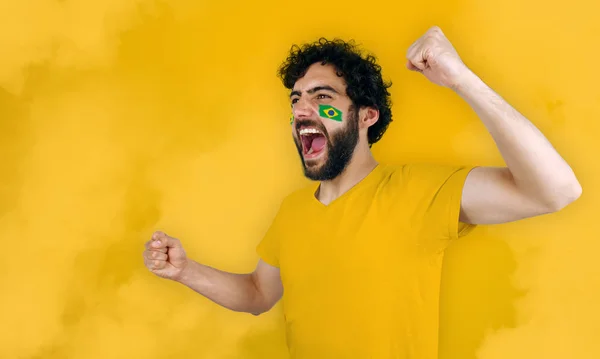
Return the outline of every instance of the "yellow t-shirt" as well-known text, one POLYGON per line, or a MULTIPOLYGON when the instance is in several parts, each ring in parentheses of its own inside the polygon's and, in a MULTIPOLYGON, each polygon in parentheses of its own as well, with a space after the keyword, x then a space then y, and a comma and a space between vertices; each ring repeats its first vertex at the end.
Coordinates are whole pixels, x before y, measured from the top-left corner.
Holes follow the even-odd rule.
POLYGON ((299 190, 286 197, 270 228, 257 248, 258 255, 266 262, 279 268, 284 289, 283 302, 288 348, 293 359, 437 359, 438 335, 439 293, 443 251, 451 241, 466 233, 475 226, 459 223, 460 200, 464 182, 471 167, 456 167, 416 164, 395 166, 379 164, 366 178, 328 205, 323 205, 315 196, 318 184, 299 190))

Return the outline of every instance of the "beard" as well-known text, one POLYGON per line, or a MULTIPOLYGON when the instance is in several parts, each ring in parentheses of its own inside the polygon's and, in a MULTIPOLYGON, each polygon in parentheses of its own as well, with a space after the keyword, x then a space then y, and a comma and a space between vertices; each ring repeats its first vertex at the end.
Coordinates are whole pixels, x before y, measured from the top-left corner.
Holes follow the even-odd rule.
POLYGON ((315 181, 326 181, 334 179, 343 173, 352 158, 359 139, 358 120, 358 112, 351 108, 348 114, 346 126, 330 135, 323 126, 317 126, 323 133, 326 139, 326 157, 322 165, 318 165, 315 161, 322 161, 322 159, 312 160, 305 161, 303 154, 302 142, 295 140, 302 164, 305 177, 315 181))

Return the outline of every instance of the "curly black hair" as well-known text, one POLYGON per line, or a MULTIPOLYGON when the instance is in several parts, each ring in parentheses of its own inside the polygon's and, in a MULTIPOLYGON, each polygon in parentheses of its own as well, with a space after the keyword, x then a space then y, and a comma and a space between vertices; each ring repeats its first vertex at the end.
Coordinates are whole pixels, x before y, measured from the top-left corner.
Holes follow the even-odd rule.
POLYGON ((370 53, 364 56, 353 40, 347 41, 336 39, 331 41, 324 38, 320 39, 312 43, 308 43, 301 46, 293 45, 287 58, 278 69, 278 75, 286 88, 292 89, 296 81, 304 76, 309 67, 318 62, 333 65, 338 76, 343 77, 347 85, 346 93, 353 103, 354 108, 359 109, 364 106, 373 107, 379 110, 379 120, 368 129, 368 141, 370 146, 379 141, 392 121, 391 104, 390 94, 387 89, 391 87, 391 82, 384 82, 381 72, 381 66, 376 63, 376 57, 370 53))

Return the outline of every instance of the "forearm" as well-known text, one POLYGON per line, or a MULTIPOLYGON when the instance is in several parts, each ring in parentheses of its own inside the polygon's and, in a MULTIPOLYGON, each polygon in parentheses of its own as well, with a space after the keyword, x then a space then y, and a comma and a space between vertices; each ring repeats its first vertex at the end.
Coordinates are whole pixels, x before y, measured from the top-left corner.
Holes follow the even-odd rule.
POLYGON ((453 89, 473 108, 492 136, 511 174, 518 189, 539 201, 552 207, 560 207, 578 197, 581 189, 575 175, 570 167, 541 132, 536 127, 489 87, 478 77, 469 70, 453 89))
POLYGON ((188 264, 177 281, 183 284, 212 301, 226 308, 234 311, 251 313, 256 315, 264 311, 264 302, 256 285, 251 274, 239 274, 226 272, 189 260, 188 264))

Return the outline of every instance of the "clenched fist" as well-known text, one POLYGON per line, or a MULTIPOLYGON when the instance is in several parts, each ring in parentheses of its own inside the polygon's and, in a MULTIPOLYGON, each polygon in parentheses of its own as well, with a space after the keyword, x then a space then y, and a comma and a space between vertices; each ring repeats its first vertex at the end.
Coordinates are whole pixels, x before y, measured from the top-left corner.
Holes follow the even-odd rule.
POLYGON ((152 239, 145 243, 146 248, 143 254, 145 266, 153 273, 160 277, 168 279, 177 280, 181 277, 182 271, 186 268, 188 261, 186 254, 179 240, 169 236, 162 232, 156 232, 153 234, 152 239))
POLYGON ((454 89, 469 71, 450 42, 439 27, 434 26, 410 46, 407 52, 407 63, 406 65, 409 70, 416 71, 421 73, 432 82, 438 85, 454 89))

